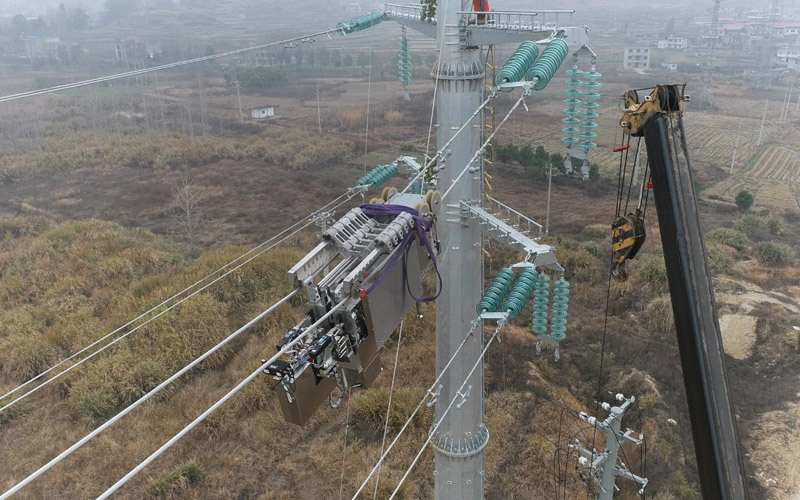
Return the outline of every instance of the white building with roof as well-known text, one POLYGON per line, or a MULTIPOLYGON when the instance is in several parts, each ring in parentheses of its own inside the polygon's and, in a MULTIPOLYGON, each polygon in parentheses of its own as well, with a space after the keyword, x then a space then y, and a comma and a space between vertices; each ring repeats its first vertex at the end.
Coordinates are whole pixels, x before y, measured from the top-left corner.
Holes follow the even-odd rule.
POLYGON ((624 51, 623 66, 628 69, 648 69, 650 65, 650 48, 648 44, 640 42, 630 44, 626 45, 624 51))

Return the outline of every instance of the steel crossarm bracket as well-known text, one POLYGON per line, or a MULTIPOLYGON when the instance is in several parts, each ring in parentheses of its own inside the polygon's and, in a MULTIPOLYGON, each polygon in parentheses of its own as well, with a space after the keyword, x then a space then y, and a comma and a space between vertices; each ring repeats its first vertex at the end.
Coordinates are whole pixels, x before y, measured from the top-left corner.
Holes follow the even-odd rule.
MULTIPOLYGON (((540 10, 536 11, 492 11, 484 13, 479 12, 463 11, 458 13, 458 24, 447 28, 459 31, 461 46, 482 46, 506 44, 518 44, 524 41, 533 41, 546 44, 554 38, 561 38, 568 42, 571 51, 577 55, 585 52, 594 58, 594 54, 588 47, 588 28, 584 26, 571 26, 571 17, 575 10, 540 10)), ((399 23, 432 38, 437 37, 437 18, 422 20, 422 5, 405 5, 386 3, 384 7, 385 18, 399 23)))
MULTIPOLYGON (((549 267, 557 270, 564 271, 556 262, 555 248, 549 245, 540 244, 507 222, 481 208, 479 200, 461 201, 460 208, 460 216, 464 223, 479 230, 483 234, 509 247, 526 254, 536 267, 549 267)), ((454 206, 448 206, 449 210, 454 206)))
POLYGON ((422 5, 403 5, 386 3, 384 7, 384 15, 386 19, 395 21, 427 36, 435 39, 437 35, 437 27, 436 18, 426 20, 422 20, 422 5))

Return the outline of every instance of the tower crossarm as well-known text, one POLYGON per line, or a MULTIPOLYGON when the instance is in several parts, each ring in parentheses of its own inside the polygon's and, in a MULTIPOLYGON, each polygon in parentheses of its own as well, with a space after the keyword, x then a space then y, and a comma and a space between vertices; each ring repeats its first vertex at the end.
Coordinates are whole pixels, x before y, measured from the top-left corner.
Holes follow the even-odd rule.
MULTIPOLYGON (((571 51, 576 53, 585 52, 594 58, 594 54, 588 46, 588 27, 572 25, 572 15, 576 11, 564 9, 529 11, 491 11, 485 12, 459 11, 456 24, 446 28, 459 31, 459 44, 462 48, 506 44, 518 44, 528 40, 540 43, 547 43, 555 38, 561 38, 568 42, 571 51)), ((437 33, 437 16, 425 17, 422 5, 405 5, 386 3, 384 7, 384 18, 404 25, 434 39, 437 33)))
POLYGON ((648 482, 647 478, 643 478, 631 472, 626 465, 619 457, 619 452, 623 444, 629 443, 641 446, 643 437, 640 433, 634 437, 634 431, 628 428, 625 432, 621 432, 621 422, 625 411, 635 401, 634 397, 626 398, 621 394, 617 394, 616 398, 620 406, 612 406, 608 403, 604 403, 600 406, 608 413, 608 418, 601 420, 582 412, 578 416, 606 436, 606 449, 601 452, 585 448, 577 438, 568 447, 578 453, 578 472, 585 478, 586 473, 597 481, 596 500, 612 500, 614 494, 618 489, 615 483, 617 476, 634 482, 639 488, 639 494, 642 495, 648 482))
POLYGON ((460 217, 462 222, 477 229, 483 234, 507 246, 525 254, 535 267, 549 267, 558 271, 564 271, 556 262, 555 248, 549 245, 537 243, 538 236, 533 236, 534 231, 540 235, 541 225, 508 207, 498 202, 492 203, 485 208, 476 200, 466 200, 457 205, 448 205, 448 217, 460 217), (499 208, 497 213, 491 213, 487 210, 490 206, 499 208))

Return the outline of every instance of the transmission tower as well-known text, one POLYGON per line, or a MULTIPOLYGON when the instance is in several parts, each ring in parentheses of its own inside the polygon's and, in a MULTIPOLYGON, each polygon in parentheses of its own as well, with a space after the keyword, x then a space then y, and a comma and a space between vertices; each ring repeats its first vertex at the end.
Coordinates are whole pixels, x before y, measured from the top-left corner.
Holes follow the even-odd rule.
POLYGON ((713 76, 714 56, 716 45, 721 35, 720 24, 720 8, 721 0, 715 0, 711 21, 708 31, 701 37, 708 42, 708 50, 704 69, 702 85, 698 101, 698 107, 702 109, 711 106, 711 86, 713 82, 713 76))
MULTIPOLYGON (((436 330, 436 370, 438 375, 458 347, 465 332, 470 330, 475 304, 479 303, 482 286, 482 238, 479 229, 462 225, 460 219, 440 225, 438 231, 441 244, 442 278, 448 283, 437 301, 436 330)), ((435 498, 440 498, 483 499, 484 448, 490 436, 484 422, 483 368, 482 363, 466 383, 474 389, 460 411, 447 413, 433 442, 436 451, 434 460, 435 498)), ((455 1, 439 0, 437 8, 437 45, 441 48, 440 63, 436 71, 437 93, 437 144, 445 144, 462 124, 468 121, 473 110, 481 104, 484 74, 484 66, 479 46, 460 48, 459 11, 472 11, 472 2, 468 0, 455 1)), ((439 186, 446 189, 453 185, 463 166, 468 164, 473 152, 480 148, 481 128, 471 128, 455 140, 440 175, 439 186)), ((449 402, 455 395, 482 350, 482 342, 467 342, 442 381, 440 399, 449 402)), ((460 200, 480 200, 482 178, 473 174, 463 176, 453 188, 450 199, 457 209, 460 200)), ((436 405, 436 422, 441 418, 446 405, 436 405)))
POLYGON ((639 487, 638 492, 642 496, 649 479, 638 476, 631 472, 625 462, 620 459, 619 453, 623 444, 631 443, 638 446, 642 444, 643 438, 642 434, 635 435, 631 429, 621 430, 621 424, 624 413, 635 400, 633 396, 627 398, 622 394, 616 394, 616 400, 622 403, 618 406, 612 406, 608 403, 603 403, 602 408, 608 412, 608 417, 602 421, 581 411, 580 418, 605 435, 606 439, 606 448, 601 453, 592 447, 591 451, 583 446, 577 438, 568 446, 579 454, 578 461, 578 471, 584 481, 593 480, 597 483, 595 499, 600 500, 611 500, 617 488, 615 482, 618 477, 632 481, 639 487))
POLYGON ((773 75, 772 72, 773 66, 772 61, 774 56, 773 49, 774 24, 780 15, 780 0, 772 0, 771 7, 766 24, 761 55, 760 60, 759 69, 756 75, 756 89, 770 86, 773 75))

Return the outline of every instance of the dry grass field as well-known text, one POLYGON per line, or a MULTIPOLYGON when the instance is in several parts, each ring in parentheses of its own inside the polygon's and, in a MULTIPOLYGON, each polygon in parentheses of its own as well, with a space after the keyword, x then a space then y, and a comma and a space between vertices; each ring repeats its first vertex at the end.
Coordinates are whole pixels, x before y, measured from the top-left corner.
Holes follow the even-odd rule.
MULTIPOLYGON (((411 102, 401 101, 399 84, 377 74, 370 85, 363 70, 301 77, 289 67, 290 84, 268 90, 242 89, 242 107, 277 103, 278 119, 240 124, 235 91, 215 68, 208 74, 174 71, 139 88, 106 88, 96 93, 53 96, 6 108, 2 135, 0 218, 0 389, 8 389, 263 240, 345 191, 367 168, 425 150, 432 97, 430 81, 414 81, 411 102), (181 237, 175 191, 188 176, 202 220, 193 242, 181 237), (317 88, 320 92, 322 134, 318 134, 317 88), (127 119, 119 112, 142 112, 143 118, 127 119)), ((712 268, 717 276, 720 313, 755 325, 728 362, 754 498, 790 499, 798 493, 793 454, 800 445, 796 399, 800 343, 789 328, 800 323, 800 277, 796 265, 800 227, 796 112, 784 124, 770 123, 760 148, 752 146, 764 100, 732 86, 718 90, 718 111, 686 113, 687 142, 702 189, 701 208, 712 268), (731 201, 742 186, 755 192, 755 214, 740 215, 731 201), (740 155, 732 178, 727 173, 738 133, 740 155)), ((486 498, 579 498, 586 493, 563 449, 572 435, 588 438, 583 427, 548 400, 593 413, 607 289, 607 228, 613 216, 618 155, 610 152, 620 141, 618 96, 629 86, 626 81, 604 82, 595 161, 603 177, 596 183, 556 176, 553 189, 551 239, 572 283, 568 337, 558 363, 547 353, 536 356, 527 310, 487 355, 486 421, 492 435, 486 454, 486 498)), ((384 372, 372 389, 352 392, 339 409, 321 409, 304 430, 284 423, 268 378, 258 379, 125 487, 118 498, 275 499, 353 494, 379 455, 395 341, 382 353, 384 372)), ((10 487, 210 345, 231 332, 288 290, 284 272, 317 241, 309 230, 197 298, 197 303, 149 328, 0 419, 0 490, 10 487)), ((625 424, 647 435, 651 499, 697 499, 697 477, 659 241, 654 209, 647 218, 649 240, 625 284, 612 284, 603 387, 636 395, 639 403, 625 424)), ((254 327, 213 363, 206 364, 151 403, 146 404, 20 493, 19 498, 89 498, 99 494, 251 372, 302 312, 299 301, 254 327)), ((409 318, 405 326, 390 435, 398 430, 433 378, 435 308, 429 305, 422 320, 409 318)), ((562 76, 509 120, 498 141, 561 151, 562 76)), ((252 1, 252 19, 230 18, 217 6, 188 18, 152 21, 157 11, 101 33, 109 40, 133 30, 218 29, 226 25, 239 44, 255 43, 282 18, 270 18, 252 1)), ((544 220, 546 184, 530 177, 519 164, 490 166, 495 196, 539 221, 544 220)), ((425 410, 384 466, 378 498, 387 498, 424 439, 433 415, 425 410)), ((432 453, 428 451, 402 491, 402 499, 423 499, 432 497, 432 453)), ((390 51, 398 29, 381 31, 380 41, 359 34, 334 46, 390 51)), ((488 278, 514 257, 493 244, 485 263, 488 278)), ((625 447, 632 469, 642 471, 640 448, 625 447)), ((500 119, 513 101, 501 96, 494 109, 500 119)), ((620 497, 635 499, 635 489, 626 484, 620 497)), ((35 75, 16 76, 13 85, 23 85, 35 75)), ((324 12, 307 24, 330 23, 324 12)), ((215 40, 197 40, 196 51, 215 40)))

